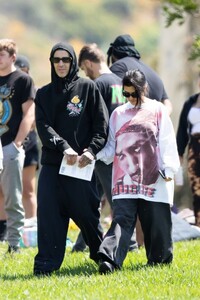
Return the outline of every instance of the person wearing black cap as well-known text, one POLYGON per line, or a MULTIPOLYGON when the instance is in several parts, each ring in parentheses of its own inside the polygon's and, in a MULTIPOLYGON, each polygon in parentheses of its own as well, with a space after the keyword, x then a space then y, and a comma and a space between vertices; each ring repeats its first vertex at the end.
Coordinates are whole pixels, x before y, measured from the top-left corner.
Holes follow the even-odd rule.
POLYGON ((105 144, 107 139, 108 121, 108 112, 103 99, 98 89, 93 81, 78 76, 78 68, 77 59, 73 48, 70 44, 60 42, 53 46, 50 54, 51 72, 51 82, 37 91, 35 103, 36 105, 36 123, 38 134, 42 143, 42 153, 41 162, 42 166, 38 182, 38 212, 37 216, 38 224, 38 252, 35 258, 34 265, 34 275, 49 275, 54 271, 59 269, 64 258, 69 219, 72 218, 81 230, 90 250, 90 258, 97 262, 99 259, 97 252, 102 240, 102 233, 99 228, 100 223, 99 219, 100 215, 99 210, 100 199, 97 195, 96 184, 94 174, 91 181, 76 178, 59 174, 60 167, 63 157, 68 165, 78 164, 78 168, 83 168, 92 163, 97 153, 102 149, 105 144))
POLYGON ((15 66, 22 70, 23 71, 28 74, 30 69, 30 65, 29 61, 27 57, 23 55, 18 55, 15 62, 15 66))
POLYGON ((109 66, 112 62, 111 68, 110 66, 111 71, 123 79, 124 76, 127 71, 130 70, 138 69, 144 73, 148 83, 149 89, 149 93, 148 95, 150 99, 155 99, 164 103, 168 111, 169 115, 171 114, 172 110, 172 105, 170 100, 169 100, 162 81, 156 72, 152 68, 147 65, 141 60, 141 56, 135 47, 135 42, 129 34, 125 34, 123 35, 119 35, 110 46, 107 52, 107 63, 109 66))

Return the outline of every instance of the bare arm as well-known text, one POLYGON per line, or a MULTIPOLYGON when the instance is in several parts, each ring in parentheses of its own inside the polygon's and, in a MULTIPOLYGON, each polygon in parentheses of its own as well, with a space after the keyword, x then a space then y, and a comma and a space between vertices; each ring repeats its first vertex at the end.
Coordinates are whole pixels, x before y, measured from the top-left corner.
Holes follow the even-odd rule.
POLYGON ((33 100, 30 99, 28 100, 22 104, 22 108, 23 114, 22 120, 19 127, 18 132, 15 138, 14 142, 17 147, 23 146, 22 145, 24 140, 28 134, 35 120, 35 105, 33 100))

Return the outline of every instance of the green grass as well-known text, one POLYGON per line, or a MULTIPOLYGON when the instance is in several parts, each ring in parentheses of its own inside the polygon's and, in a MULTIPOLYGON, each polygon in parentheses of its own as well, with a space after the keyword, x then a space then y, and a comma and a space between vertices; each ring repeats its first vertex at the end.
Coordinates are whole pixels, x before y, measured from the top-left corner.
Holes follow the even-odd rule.
POLYGON ((37 249, 35 248, 23 248, 21 254, 17 254, 12 257, 4 255, 7 248, 7 244, 0 244, 0 299, 27 299, 36 300, 66 299, 99 300, 114 299, 127 300, 138 299, 142 300, 169 299, 192 299, 190 300, 200 299, 200 240, 193 241, 174 243, 174 260, 171 266, 145 267, 146 259, 144 249, 139 250, 137 253, 128 253, 122 270, 108 275, 98 275, 98 268, 93 261, 88 258, 88 252, 70 254, 70 248, 66 248, 66 255, 60 270, 56 272, 50 277, 44 277, 38 278, 33 276, 33 262, 37 249))

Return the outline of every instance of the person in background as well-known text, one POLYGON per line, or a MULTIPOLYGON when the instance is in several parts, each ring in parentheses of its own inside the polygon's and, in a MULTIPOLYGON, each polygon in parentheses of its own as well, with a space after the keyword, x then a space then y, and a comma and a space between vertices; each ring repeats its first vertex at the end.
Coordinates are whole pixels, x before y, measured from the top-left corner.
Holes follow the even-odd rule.
POLYGON ((145 96, 148 92, 148 85, 144 73, 137 69, 127 71, 123 79, 123 95, 128 99, 127 103, 115 109, 111 116, 109 124, 109 136, 106 146, 97 154, 97 158, 109 163, 113 158, 112 188, 113 206, 113 218, 111 226, 105 236, 98 253, 101 260, 99 267, 100 274, 111 272, 121 268, 129 247, 129 243, 135 226, 138 214, 144 235, 144 243, 148 265, 163 264, 168 264, 172 262, 173 258, 171 207, 173 200, 174 185, 173 178, 179 167, 179 159, 177 150, 175 134, 171 120, 164 105, 155 100, 150 99, 145 96))
MULTIPOLYGON (((78 64, 80 68, 85 72, 85 75, 95 82, 106 104, 109 114, 110 115, 115 108, 120 105, 125 103, 125 98, 122 94, 122 80, 118 76, 111 72, 106 63, 106 58, 102 50, 98 47, 96 43, 84 45, 80 51, 78 60, 78 64)), ((97 184, 100 197, 101 199, 105 193, 105 195, 112 209, 111 181, 112 175, 112 164, 108 165, 98 160, 95 164, 95 173, 97 177, 97 184)), ((84 251, 86 245, 80 232, 76 241, 73 247, 72 252, 84 251)))
MULTIPOLYGON (((36 217, 37 204, 36 195, 36 172, 39 166, 39 151, 37 143, 37 134, 35 128, 35 123, 33 125, 30 132, 26 138, 23 144, 25 151, 25 158, 23 172, 23 196, 22 200, 25 213, 25 218, 27 219, 36 217)), ((3 194, 1 188, 0 189, 0 241, 6 241, 7 232, 6 227, 6 220, 7 218, 4 207, 3 194)), ((26 56, 18 54, 15 63, 15 68, 19 69, 28 74, 30 70, 30 64, 28 59, 26 56)))
MULTIPOLYGON (((39 167, 39 152, 37 139, 37 135, 35 127, 35 121, 30 132, 26 138, 24 144, 25 154, 25 158, 23 172, 23 204, 25 212, 25 219, 36 217, 37 203, 36 194, 36 181, 37 171, 39 167)), ((27 57, 23 55, 17 55, 17 58, 15 62, 15 66, 28 74, 30 70, 30 65, 29 61, 27 57)))
POLYGON ((109 67, 111 71, 121 78, 123 78, 125 74, 128 70, 138 69, 142 71, 145 75, 148 83, 149 88, 148 93, 148 97, 151 99, 155 99, 163 103, 167 108, 169 115, 171 114, 172 110, 172 106, 171 102, 168 98, 162 81, 158 75, 151 67, 147 65, 141 60, 141 56, 137 49, 135 48, 135 44, 133 39, 128 33, 123 35, 119 35, 110 46, 107 52, 107 65, 113 64, 109 67))
MULTIPOLYGON (((192 95, 185 101, 180 114, 178 127, 177 132, 177 139, 178 151, 181 165, 183 165, 184 159, 184 155, 186 151, 186 147, 188 146, 187 151, 187 164, 188 176, 193 197, 193 205, 195 220, 195 225, 200 227, 200 92, 192 95)), ((200 89, 200 74, 199 72, 198 81, 199 91, 200 89)))
POLYGON ((51 72, 51 82, 37 91, 35 103, 36 105, 36 125, 39 137, 42 143, 41 169, 38 182, 38 191, 37 195, 38 205, 37 215, 38 225, 38 251, 34 261, 34 275, 49 275, 54 271, 59 269, 62 263, 65 252, 67 232, 70 218, 74 221, 81 230, 84 238, 90 250, 90 258, 98 263, 98 257, 97 252, 102 240, 103 234, 99 228, 100 222, 100 217, 99 208, 100 200, 97 193, 95 177, 93 173, 91 181, 89 181, 59 174, 61 163, 64 157, 66 164, 73 166, 75 163, 77 168, 84 168, 91 164, 95 158, 97 153, 103 148, 107 140, 108 120, 108 112, 103 99, 98 89, 93 81, 78 76, 78 68, 77 59, 73 48, 69 43, 59 42, 53 46, 50 54, 51 72))
POLYGON ((84 71, 85 75, 95 82, 101 93, 103 97, 107 107, 110 115, 114 109, 120 105, 125 103, 125 98, 122 94, 122 79, 115 74, 111 72, 106 63, 106 59, 105 55, 101 49, 94 43, 84 45, 80 51, 78 61, 79 67, 84 71))
POLYGON ((35 111, 34 101, 35 95, 35 90, 32 78, 27 74, 16 69, 15 64, 17 53, 17 47, 15 41, 8 39, 1 39, 0 42, 0 133, 3 149, 3 170, 0 176, 0 185, 3 198, 0 202, 4 201, 7 220, 7 231, 8 253, 15 253, 19 252, 21 233, 24 223, 24 211, 22 203, 22 173, 25 155, 23 144, 29 132, 34 121, 35 111))

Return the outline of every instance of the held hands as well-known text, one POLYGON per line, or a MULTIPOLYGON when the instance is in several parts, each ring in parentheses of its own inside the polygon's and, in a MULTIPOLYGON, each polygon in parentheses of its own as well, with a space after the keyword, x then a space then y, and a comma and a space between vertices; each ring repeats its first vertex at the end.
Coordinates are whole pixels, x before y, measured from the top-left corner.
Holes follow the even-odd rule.
POLYGON ((88 164, 92 164, 90 163, 94 160, 94 156, 88 151, 87 150, 86 148, 84 151, 84 152, 80 157, 78 166, 81 168, 82 168, 88 165, 88 164))
MULTIPOLYGON (((78 163, 78 167, 81 168, 85 167, 86 166, 91 163, 94 159, 94 156, 86 149, 84 149, 83 153, 79 158, 78 163)), ((73 150, 72 148, 68 148, 68 149, 64 151, 65 158, 68 165, 74 165, 77 161, 78 157, 78 153, 73 150)))
POLYGON ((68 148, 68 149, 64 151, 65 158, 68 165, 74 165, 76 163, 78 155, 79 154, 72 149, 73 148, 68 148))

